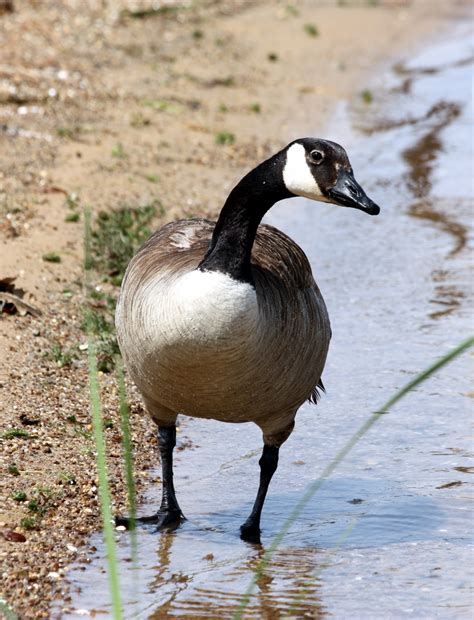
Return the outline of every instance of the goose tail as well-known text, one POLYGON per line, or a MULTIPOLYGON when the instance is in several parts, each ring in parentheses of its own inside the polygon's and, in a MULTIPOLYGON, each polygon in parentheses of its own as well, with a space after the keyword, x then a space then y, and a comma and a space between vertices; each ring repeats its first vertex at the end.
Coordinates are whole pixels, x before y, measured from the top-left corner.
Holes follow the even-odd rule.
POLYGON ((325 387, 321 379, 320 378, 318 382, 316 385, 313 389, 308 399, 310 403, 315 404, 317 404, 318 401, 321 397, 321 393, 325 393, 326 391, 325 387))

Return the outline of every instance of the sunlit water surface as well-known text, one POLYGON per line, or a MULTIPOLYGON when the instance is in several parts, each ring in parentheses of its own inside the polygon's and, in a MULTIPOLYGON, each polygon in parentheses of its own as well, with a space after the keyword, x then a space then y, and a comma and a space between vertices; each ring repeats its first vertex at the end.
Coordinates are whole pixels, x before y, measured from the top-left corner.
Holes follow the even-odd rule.
MULTIPOLYGON (((263 549, 267 546, 307 487, 363 421, 402 384, 469 334, 473 324, 468 256, 471 188, 471 150, 472 112, 469 89, 473 52, 468 30, 462 25, 443 43, 431 45, 405 63, 398 64, 377 81, 375 103, 340 105, 323 135, 346 145, 358 179, 383 210, 377 219, 353 210, 299 200, 278 204, 265 220, 283 230, 306 250, 328 306, 333 328, 333 339, 324 378, 328 393, 316 407, 307 404, 298 413, 295 432, 281 450, 280 466, 271 486, 263 517, 263 549)), ((473 577, 472 532, 472 430, 469 425, 468 353, 416 390, 379 421, 317 493, 291 527, 256 588, 245 616, 250 618, 315 617, 327 614, 339 618, 470 618, 472 613, 470 586, 473 577)), ((138 569, 130 562, 129 533, 118 534, 121 590, 127 618, 231 618, 263 550, 239 541, 238 528, 249 512, 257 488, 260 433, 253 425, 231 426, 208 421, 184 420, 180 437, 191 437, 194 447, 176 454, 175 477, 179 500, 188 520, 176 533, 139 532, 138 569)), ((73 599, 70 613, 55 612, 66 619, 92 613, 105 618, 111 616, 103 545, 98 534, 92 539, 98 550, 92 565, 70 571, 73 599)), ((153 488, 141 511, 148 514, 159 503, 159 489, 153 488)))

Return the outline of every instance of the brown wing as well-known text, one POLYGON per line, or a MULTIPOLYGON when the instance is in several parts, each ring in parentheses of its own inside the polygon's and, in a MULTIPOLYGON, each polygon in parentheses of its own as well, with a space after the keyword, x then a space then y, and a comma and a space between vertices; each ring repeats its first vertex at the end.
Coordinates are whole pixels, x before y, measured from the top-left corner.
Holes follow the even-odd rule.
MULTIPOLYGON (((289 355, 299 357, 299 363, 307 361, 314 377, 314 384, 307 398, 316 403, 320 389, 324 390, 320 378, 323 369, 331 335, 329 320, 324 302, 312 275, 310 264, 302 249, 282 232, 270 225, 261 225, 258 229, 252 252, 252 270, 258 297, 261 301, 262 310, 268 313, 270 320, 275 321, 286 333, 283 341, 289 338, 298 348, 289 355)), ((133 296, 136 290, 159 272, 174 275, 196 269, 208 250, 216 222, 205 219, 174 221, 164 226, 150 237, 130 262, 122 286, 127 288, 127 296, 133 296)))
POLYGON ((289 237, 275 227, 268 225, 261 225, 258 229, 252 252, 252 262, 255 270, 274 273, 287 289, 296 289, 300 290, 316 286, 308 259, 302 249, 289 237))
MULTIPOLYGON (((215 222, 201 218, 189 220, 179 220, 168 223, 152 235, 140 249, 131 262, 131 266, 139 263, 141 277, 145 280, 158 270, 172 268, 174 272, 195 268, 204 257, 210 245, 215 222)), ((286 235, 274 227, 262 224, 258 229, 252 253, 252 266, 258 281, 263 275, 276 277, 286 289, 302 289, 316 287, 308 259, 299 246, 286 235)))
POLYGON ((192 220, 179 220, 168 223, 153 234, 142 246, 130 262, 124 280, 124 286, 138 286, 144 283, 158 272, 166 272, 170 270, 176 273, 183 271, 188 271, 197 267, 207 251, 210 243, 215 223, 204 219, 194 219, 192 220), (133 278, 133 284, 128 280, 133 278))

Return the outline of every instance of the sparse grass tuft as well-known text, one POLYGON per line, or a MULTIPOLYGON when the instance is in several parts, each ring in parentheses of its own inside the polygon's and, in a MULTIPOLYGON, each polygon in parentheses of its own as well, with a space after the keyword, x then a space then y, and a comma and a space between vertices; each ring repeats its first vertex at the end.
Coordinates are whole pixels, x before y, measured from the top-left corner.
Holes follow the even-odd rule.
POLYGON ((38 502, 38 501, 33 499, 28 502, 27 507, 30 512, 41 514, 41 508, 38 502))
POLYGON ((19 476, 20 474, 20 472, 18 468, 15 464, 10 464, 8 467, 8 473, 11 475, 15 476, 19 476))
POLYGON ((360 93, 360 96, 363 102, 368 105, 372 103, 373 101, 373 94, 370 90, 366 89, 360 93))
POLYGON ((72 128, 66 127, 57 127, 56 132, 59 137, 63 137, 72 138, 74 137, 74 131, 72 128))
POLYGON ((150 100, 144 100, 142 105, 144 105, 158 111, 173 111, 173 106, 169 101, 158 99, 152 99, 150 100))
POLYGON ((66 215, 65 220, 67 222, 78 222, 80 219, 80 214, 76 212, 77 213, 70 213, 66 215))
POLYGON ((109 373, 114 369, 115 363, 115 357, 119 352, 118 346, 115 335, 115 330, 113 317, 116 303, 115 298, 103 292, 93 289, 90 293, 91 300, 88 310, 88 314, 83 323, 82 328, 86 331, 90 331, 94 336, 96 340, 97 354, 97 364, 98 370, 105 373, 109 373))
POLYGON ((20 526, 24 529, 30 531, 38 528, 38 522, 37 518, 33 517, 25 517, 20 520, 20 526))
POLYGON ((12 499, 17 502, 23 502, 26 500, 27 496, 26 492, 22 491, 13 491, 11 495, 12 499))
POLYGON ((136 207, 129 207, 125 206, 117 210, 108 212, 104 211, 99 212, 96 224, 91 233, 91 242, 90 255, 87 260, 86 269, 93 268, 104 275, 111 282, 116 285, 120 285, 128 262, 141 244, 147 239, 150 234, 149 224, 156 215, 165 213, 157 200, 152 203, 136 207))
POLYGON ((148 174, 146 175, 145 176, 146 180, 150 182, 151 183, 158 183, 160 179, 160 177, 156 174, 148 174))
POLYGON ((235 140, 235 135, 230 132, 224 131, 216 134, 215 139, 216 144, 221 145, 229 145, 234 144, 235 140))
MULTIPOLYGON (((94 228, 90 232, 88 241, 90 246, 86 254, 85 266, 87 270, 94 269, 106 280, 116 286, 120 285, 128 263, 137 249, 150 235, 149 223, 155 216, 164 213, 159 201, 137 207, 123 207, 117 210, 108 212, 103 211, 99 212, 94 228)), ((94 336, 97 353, 97 370, 107 374, 115 368, 115 356, 120 352, 116 341, 113 316, 115 308, 115 297, 96 289, 91 289, 89 293, 90 299, 88 311, 82 328, 94 336)))
POLYGON ((70 366, 74 360, 78 358, 78 352, 76 347, 64 348, 62 344, 58 342, 54 342, 51 347, 51 357, 56 363, 59 368, 70 366))
POLYGON ((56 133, 58 137, 66 138, 70 139, 74 139, 78 138, 82 131, 81 127, 78 125, 70 127, 66 126, 61 126, 56 128, 56 133))
POLYGON ((59 474, 59 481, 63 482, 70 485, 75 485, 77 482, 75 475, 73 473, 66 471, 64 471, 59 474))
POLYGON ((6 439, 17 438, 29 439, 32 436, 28 432, 22 429, 18 428, 11 428, 6 431, 2 434, 2 438, 6 439))
POLYGON ((48 253, 43 254, 42 259, 47 262, 55 263, 59 263, 61 262, 61 258, 59 254, 53 251, 48 253))
POLYGON ((113 148, 111 152, 112 157, 119 159, 123 159, 127 157, 123 146, 121 143, 117 143, 113 148))
POLYGON ((255 102, 251 104, 250 105, 249 107, 250 111, 251 111, 258 114, 261 113, 261 106, 259 103, 255 102))
POLYGON ((314 24, 310 23, 306 23, 303 28, 304 28, 305 33, 309 36, 314 38, 318 36, 319 36, 319 31, 317 27, 314 24))
POLYGON ((297 7, 291 4, 288 4, 285 9, 285 11, 287 15, 292 17, 296 17, 299 15, 299 11, 297 7))

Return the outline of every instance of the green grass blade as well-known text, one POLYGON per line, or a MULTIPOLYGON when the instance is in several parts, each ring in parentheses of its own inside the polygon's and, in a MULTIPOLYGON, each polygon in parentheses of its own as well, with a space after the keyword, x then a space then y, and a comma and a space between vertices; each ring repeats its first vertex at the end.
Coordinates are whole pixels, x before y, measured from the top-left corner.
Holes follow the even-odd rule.
POLYGON ((1 596, 0 598, 0 614, 3 614, 4 619, 7 620, 19 620, 19 618, 13 610, 8 604, 1 596))
POLYGON ((89 333, 88 338, 88 352, 89 384, 94 436, 96 451, 96 462, 99 484, 99 495, 103 526, 103 531, 107 554, 109 581, 114 620, 122 620, 122 610, 118 572, 118 565, 115 545, 113 521, 112 515, 106 463, 105 447, 102 416, 95 343, 93 337, 89 333))
POLYGON ((134 480, 133 463, 133 449, 131 440, 130 423, 130 413, 127 399, 123 366, 120 357, 116 356, 116 367, 119 398, 120 423, 121 427, 123 455, 124 461, 125 475, 130 523, 130 530, 135 532, 136 518, 136 489, 134 480))
POLYGON ((133 464, 133 448, 131 439, 130 422, 130 412, 127 399, 124 372, 121 356, 117 356, 115 360, 119 395, 119 401, 120 419, 122 438, 122 444, 124 463, 128 502, 129 525, 133 576, 135 608, 135 617, 138 617, 138 611, 137 602, 139 599, 138 593, 140 565, 138 559, 138 538, 136 526, 136 488, 134 479, 133 464))
MULTIPOLYGON (((116 552, 110 496, 106 463, 106 459, 99 380, 98 375, 96 346, 93 334, 92 313, 87 308, 85 317, 87 330, 88 350, 88 365, 90 400, 96 453, 96 463, 99 485, 99 496, 103 527, 103 532, 107 555, 109 583, 114 620, 123 620, 118 571, 118 564, 116 552)), ((84 281, 86 295, 89 289, 88 274, 90 267, 91 229, 91 214, 90 209, 84 209, 85 234, 84 241, 84 281)))
POLYGON ((293 523, 309 501, 327 479, 361 439, 380 418, 389 411, 391 407, 416 387, 425 381, 438 370, 453 360, 466 350, 474 345, 474 337, 472 335, 427 368, 418 374, 391 397, 375 412, 370 416, 352 436, 325 468, 319 478, 310 484, 300 500, 290 514, 264 554, 255 570, 254 575, 234 614, 234 620, 241 619, 258 581, 262 575, 263 571, 270 561, 274 552, 279 545, 293 523))

